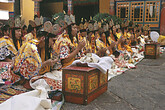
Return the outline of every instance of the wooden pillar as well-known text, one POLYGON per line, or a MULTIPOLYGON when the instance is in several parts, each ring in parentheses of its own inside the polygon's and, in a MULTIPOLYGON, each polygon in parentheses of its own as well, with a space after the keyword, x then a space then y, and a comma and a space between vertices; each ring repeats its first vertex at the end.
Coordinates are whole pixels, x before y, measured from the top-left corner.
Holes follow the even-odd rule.
POLYGON ((161 16, 160 23, 160 33, 161 35, 165 35, 165 2, 162 2, 161 16))
POLYGON ((21 14, 20 9, 20 0, 15 0, 14 5, 14 16, 16 16, 21 14))
POLYGON ((34 18, 34 1, 30 0, 21 0, 20 2, 21 6, 20 6, 22 18, 23 19, 25 20, 25 24, 28 25, 29 24, 29 20, 33 20, 34 18))
POLYGON ((99 12, 102 13, 109 13, 109 6, 110 8, 109 4, 110 5, 109 1, 111 0, 99 0, 99 12))
POLYGON ((114 8, 115 2, 114 0, 110 0, 110 1, 109 14, 111 15, 115 15, 115 8, 114 10, 115 6, 114 8))

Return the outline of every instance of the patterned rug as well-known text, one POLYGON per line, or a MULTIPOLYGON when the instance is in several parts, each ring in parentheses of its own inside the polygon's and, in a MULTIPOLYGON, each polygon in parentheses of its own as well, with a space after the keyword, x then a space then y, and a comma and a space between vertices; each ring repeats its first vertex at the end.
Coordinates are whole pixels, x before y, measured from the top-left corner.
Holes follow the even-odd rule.
MULTIPOLYGON (((16 95, 23 93, 30 91, 28 90, 27 90, 22 86, 18 85, 20 86, 3 85, 2 87, 0 84, 0 105, 2 103, 13 96, 16 95)), ((64 97, 62 94, 62 100, 61 101, 51 100, 52 110, 60 110, 64 102, 64 97)))
POLYGON ((2 103, 11 97, 15 95, 16 95, 29 91, 27 90, 22 86, 18 85, 20 86, 5 85, 1 85, 3 86, 0 86, 0 105, 2 103))
POLYGON ((0 84, 5 83, 4 81, 7 80, 5 81, 10 81, 11 79, 11 75, 10 75, 12 64, 12 62, 0 62, 0 84))

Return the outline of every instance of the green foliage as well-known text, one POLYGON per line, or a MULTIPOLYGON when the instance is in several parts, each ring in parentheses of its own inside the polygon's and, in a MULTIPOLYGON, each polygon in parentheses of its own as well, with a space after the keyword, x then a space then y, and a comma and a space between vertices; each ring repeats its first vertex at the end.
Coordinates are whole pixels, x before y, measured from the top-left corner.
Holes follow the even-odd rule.
POLYGON ((94 21, 98 21, 98 22, 102 20, 106 20, 107 24, 111 19, 114 21, 114 24, 121 24, 123 22, 122 19, 118 18, 118 17, 113 15, 113 16, 106 13, 100 13, 96 14, 93 18, 94 21))
POLYGON ((98 22, 110 16, 112 16, 106 13, 99 13, 97 14, 93 17, 94 22, 95 21, 99 21, 98 22))
POLYGON ((116 16, 112 16, 112 18, 114 22, 114 24, 121 24, 123 22, 122 19, 121 19, 116 16))
MULTIPOLYGON (((114 16, 107 14, 109 13, 100 13, 96 14, 93 18, 93 20, 99 22, 103 20, 104 21, 105 19, 108 24, 111 19, 114 21, 114 24, 122 24, 123 20, 122 22, 122 19, 118 18, 119 17, 112 15, 114 16)), ((58 24, 59 24, 60 19, 61 20, 64 20, 64 13, 58 13, 52 16, 52 22, 58 24), (58 19, 54 20, 54 18, 55 18, 58 17, 58 19)))
POLYGON ((111 22, 112 16, 107 16, 109 17, 103 18, 105 19, 108 24, 110 20, 111 22))

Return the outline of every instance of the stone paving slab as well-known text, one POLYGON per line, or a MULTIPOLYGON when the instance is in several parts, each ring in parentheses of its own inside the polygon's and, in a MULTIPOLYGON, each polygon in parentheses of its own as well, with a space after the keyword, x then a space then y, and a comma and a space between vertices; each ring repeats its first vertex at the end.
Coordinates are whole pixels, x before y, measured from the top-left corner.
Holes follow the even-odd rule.
POLYGON ((108 84, 108 88, 107 92, 106 92, 89 104, 85 106, 83 105, 73 104, 65 102, 65 103, 62 108, 62 110, 165 110, 165 53, 164 53, 157 59, 144 59, 138 64, 136 69, 132 69, 127 71, 122 74, 111 79, 108 84))

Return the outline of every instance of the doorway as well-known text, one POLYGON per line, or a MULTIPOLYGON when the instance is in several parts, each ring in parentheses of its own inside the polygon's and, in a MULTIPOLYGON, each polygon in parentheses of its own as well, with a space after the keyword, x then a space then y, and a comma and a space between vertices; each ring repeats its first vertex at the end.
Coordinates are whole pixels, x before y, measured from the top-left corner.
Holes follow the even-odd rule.
POLYGON ((40 2, 40 15, 42 15, 44 17, 52 18, 52 15, 57 14, 55 13, 63 12, 63 2, 49 2, 44 1, 40 2))
POLYGON ((74 5, 73 8, 73 12, 76 17, 76 22, 78 25, 81 21, 81 18, 83 18, 87 20, 88 22, 90 18, 91 15, 92 17, 98 13, 99 13, 99 5, 97 4, 87 4, 85 5, 74 5))

